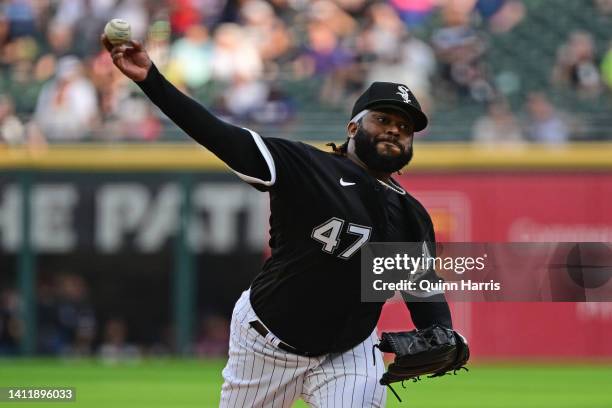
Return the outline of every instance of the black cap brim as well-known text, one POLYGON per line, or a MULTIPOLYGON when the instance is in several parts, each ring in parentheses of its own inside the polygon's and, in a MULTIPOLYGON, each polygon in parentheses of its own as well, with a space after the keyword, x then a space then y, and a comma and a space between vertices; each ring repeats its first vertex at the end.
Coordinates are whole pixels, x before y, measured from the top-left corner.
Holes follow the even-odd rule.
POLYGON ((417 132, 426 128, 428 124, 428 118, 423 112, 408 104, 391 99, 385 100, 376 100, 365 106, 364 109, 372 110, 376 108, 380 109, 385 108, 394 109, 405 114, 410 118, 414 125, 414 131, 417 132))

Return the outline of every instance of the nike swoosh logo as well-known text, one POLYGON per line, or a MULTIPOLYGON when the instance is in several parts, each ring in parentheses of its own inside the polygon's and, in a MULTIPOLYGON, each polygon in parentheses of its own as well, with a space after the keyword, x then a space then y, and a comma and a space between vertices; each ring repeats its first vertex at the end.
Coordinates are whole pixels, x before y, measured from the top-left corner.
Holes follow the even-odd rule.
POLYGON ((345 182, 342 177, 340 180, 340 185, 344 187, 349 186, 355 185, 357 183, 351 182, 345 182))

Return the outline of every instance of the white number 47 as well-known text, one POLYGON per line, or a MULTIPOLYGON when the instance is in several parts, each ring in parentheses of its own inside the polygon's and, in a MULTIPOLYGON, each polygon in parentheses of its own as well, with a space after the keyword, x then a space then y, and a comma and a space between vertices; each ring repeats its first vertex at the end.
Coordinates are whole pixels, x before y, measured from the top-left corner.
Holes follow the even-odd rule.
MULTIPOLYGON (((342 230, 345 221, 334 217, 313 229, 311 236, 314 240, 324 244, 322 250, 328 253, 333 254, 340 242, 339 236, 342 230)), ((372 228, 351 223, 350 222, 346 232, 358 236, 357 240, 340 254, 338 256, 343 259, 348 259, 369 240, 372 228)))

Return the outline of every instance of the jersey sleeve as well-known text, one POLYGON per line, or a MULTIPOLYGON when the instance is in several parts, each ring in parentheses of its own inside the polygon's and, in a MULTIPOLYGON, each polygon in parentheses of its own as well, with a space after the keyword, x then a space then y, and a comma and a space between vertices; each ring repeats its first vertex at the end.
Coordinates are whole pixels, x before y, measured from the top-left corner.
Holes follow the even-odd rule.
POLYGON ((259 154, 263 157, 268 166, 270 176, 268 180, 261 180, 256 177, 233 170, 239 177, 261 191, 269 191, 273 190, 278 191, 290 189, 300 185, 303 181, 312 165, 312 161, 310 153, 313 147, 303 143, 277 138, 263 138, 256 133, 251 131, 251 133, 259 150, 259 154))
POLYGON ((274 185, 274 164, 261 137, 253 131, 233 125, 222 120, 217 117, 201 104, 183 93, 168 81, 153 64, 144 80, 136 83, 156 106, 180 128, 202 146, 208 149, 219 158, 235 172, 249 183, 266 187, 274 185))
POLYGON ((266 174, 259 171, 251 173, 247 170, 243 170, 240 168, 235 168, 226 162, 232 171, 240 178, 244 181, 252 185, 262 192, 269 189, 275 185, 277 176, 275 160, 274 159, 271 152, 263 138, 257 133, 249 129, 244 129, 249 132, 256 149, 251 149, 256 157, 254 158, 244 158, 244 160, 250 160, 250 159, 261 162, 264 162, 268 172, 266 175, 268 177, 262 177, 261 174, 266 174))
MULTIPOLYGON (((423 329, 435 324, 452 329, 453 328, 451 312, 443 291, 437 290, 431 290, 428 292, 418 290, 416 291, 402 291, 401 294, 410 313, 413 322, 416 328, 423 329)), ((433 258, 437 257, 436 246, 435 233, 431 219, 423 207, 423 214, 426 218, 427 226, 425 233, 422 237, 423 238, 422 251, 423 256, 433 258)), ((416 280, 428 280, 432 282, 440 280, 433 265, 424 270, 416 280)))
POLYGON ((263 138, 254 131, 233 125, 218 118, 198 102, 181 92, 160 73, 155 65, 152 65, 145 80, 136 83, 156 106, 186 133, 201 145, 211 151, 242 179, 261 191, 284 188, 303 179, 302 174, 309 169, 311 147, 305 144, 277 138, 263 138))
MULTIPOLYGON (((426 291, 418 290, 402 292, 402 296, 410 313, 412 321, 419 330, 430 326, 436 324, 452 329, 452 319, 449 307, 444 294, 443 290, 432 290, 426 291)), ((432 239, 432 241, 423 241, 423 247, 422 252, 424 256, 432 259, 436 257, 436 249, 434 231, 432 225, 428 232, 427 239, 432 239)), ((441 278, 436 274, 435 268, 432 263, 427 269, 422 271, 415 280, 419 288, 418 282, 425 280, 432 282, 438 282, 441 278)))
POLYGON ((411 281, 415 282, 416 289, 405 292, 412 298, 432 298, 437 295, 444 294, 444 291, 431 289, 429 290, 422 290, 420 283, 422 281, 428 281, 432 283, 437 283, 441 278, 436 274, 434 259, 436 256, 435 242, 427 241, 423 241, 420 253, 414 255, 424 257, 424 268, 418 268, 411 277, 411 281))
POLYGON ((409 311, 413 322, 416 328, 423 329, 436 324, 452 329, 453 327, 450 309, 443 294, 437 294, 430 297, 428 302, 418 301, 414 301, 410 294, 404 293, 402 291, 402 295, 409 311))

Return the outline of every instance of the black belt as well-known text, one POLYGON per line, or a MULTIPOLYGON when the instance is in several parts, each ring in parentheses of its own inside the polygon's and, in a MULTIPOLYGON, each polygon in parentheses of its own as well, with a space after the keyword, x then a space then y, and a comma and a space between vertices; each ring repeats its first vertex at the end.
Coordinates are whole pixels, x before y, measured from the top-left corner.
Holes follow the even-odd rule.
MULTIPOLYGON (((293 354, 295 354, 307 357, 311 357, 320 356, 326 353, 318 353, 306 352, 299 350, 292 346, 282 341, 280 341, 277 346, 278 348, 293 354)), ((261 336, 266 337, 270 332, 260 321, 257 320, 249 322, 250 326, 254 328, 261 336)))

